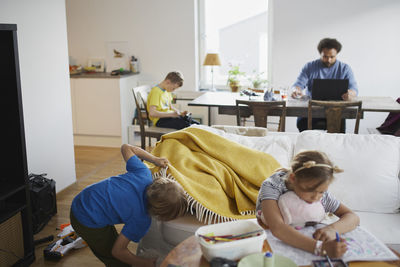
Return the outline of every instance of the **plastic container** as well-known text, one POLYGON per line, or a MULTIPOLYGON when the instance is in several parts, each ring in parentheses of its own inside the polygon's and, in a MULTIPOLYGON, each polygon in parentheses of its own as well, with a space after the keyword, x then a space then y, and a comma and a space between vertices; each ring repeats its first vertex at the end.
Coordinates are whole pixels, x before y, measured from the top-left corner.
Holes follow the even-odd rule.
POLYGON ((232 260, 238 260, 250 254, 262 252, 263 243, 266 238, 266 233, 262 230, 261 235, 238 240, 227 242, 220 242, 212 244, 207 242, 198 235, 205 235, 211 233, 214 235, 236 235, 263 229, 259 226, 255 220, 241 220, 237 221, 223 223, 204 226, 201 227, 194 233, 200 245, 204 257, 209 261, 215 257, 220 257, 232 260))
POLYGON ((268 251, 264 256, 264 262, 263 267, 273 267, 275 266, 274 259, 275 259, 274 257, 275 255, 268 251))
POLYGON ((130 62, 130 70, 134 73, 139 73, 138 59, 136 57, 132 56, 130 62))

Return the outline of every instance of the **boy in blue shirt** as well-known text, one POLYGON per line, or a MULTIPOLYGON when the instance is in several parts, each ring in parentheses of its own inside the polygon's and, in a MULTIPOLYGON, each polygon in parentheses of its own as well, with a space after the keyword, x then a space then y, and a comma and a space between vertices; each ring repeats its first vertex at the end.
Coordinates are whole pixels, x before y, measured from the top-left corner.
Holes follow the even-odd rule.
MULTIPOLYGON (((348 92, 342 95, 342 100, 352 100, 358 95, 358 87, 350 66, 336 59, 337 54, 341 51, 342 45, 336 39, 324 38, 318 43, 318 50, 320 54, 320 59, 309 62, 303 67, 296 81, 293 85, 295 89, 292 94, 292 97, 299 98, 303 96, 302 90, 306 88, 306 93, 310 98, 314 79, 349 79, 349 87, 348 92)), ((326 129, 326 119, 317 118, 313 118, 312 123, 312 129, 326 129)), ((297 127, 300 132, 307 129, 307 118, 298 117, 297 122, 297 127)), ((344 119, 342 122, 342 130, 344 130, 344 119)))
POLYGON ((171 220, 183 215, 187 209, 187 201, 186 194, 180 185, 175 181, 165 178, 152 179, 152 175, 149 169, 142 163, 141 159, 165 168, 169 163, 167 159, 157 157, 138 147, 125 144, 121 148, 121 152, 126 163, 126 173, 103 180, 87 187, 75 197, 72 203, 70 217, 72 226, 76 233, 84 239, 95 255, 107 266, 155 266, 156 259, 147 259, 135 255, 128 250, 128 245, 130 241, 138 242, 146 233, 150 227, 152 215, 163 221, 171 220), (114 224, 125 224, 119 235, 116 230, 114 224))

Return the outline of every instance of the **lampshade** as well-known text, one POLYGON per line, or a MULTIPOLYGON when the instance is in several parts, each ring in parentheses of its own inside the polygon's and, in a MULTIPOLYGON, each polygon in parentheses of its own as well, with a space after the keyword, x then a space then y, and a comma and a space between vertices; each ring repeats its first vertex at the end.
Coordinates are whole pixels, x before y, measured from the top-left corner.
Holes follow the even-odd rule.
POLYGON ((216 53, 208 53, 205 58, 203 65, 206 66, 219 66, 221 65, 219 57, 220 56, 216 53))

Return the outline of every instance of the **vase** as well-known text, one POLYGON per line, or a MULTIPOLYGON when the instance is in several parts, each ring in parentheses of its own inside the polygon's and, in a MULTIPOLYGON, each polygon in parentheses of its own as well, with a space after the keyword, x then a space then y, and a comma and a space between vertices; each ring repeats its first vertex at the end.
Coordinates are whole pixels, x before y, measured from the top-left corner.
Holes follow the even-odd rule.
POLYGON ((261 82, 253 82, 252 85, 253 83, 253 88, 256 89, 257 89, 261 88, 262 84, 261 82))
POLYGON ((230 82, 229 85, 231 89, 232 92, 238 92, 239 90, 239 88, 240 86, 238 81, 232 81, 234 82, 230 82))

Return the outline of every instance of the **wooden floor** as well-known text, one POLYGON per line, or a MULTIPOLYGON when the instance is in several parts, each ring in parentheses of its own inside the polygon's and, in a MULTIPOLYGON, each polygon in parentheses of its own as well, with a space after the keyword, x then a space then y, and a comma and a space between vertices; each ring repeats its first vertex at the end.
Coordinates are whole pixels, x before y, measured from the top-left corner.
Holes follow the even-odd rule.
MULTIPOLYGON (((111 176, 125 172, 125 163, 118 148, 90 147, 80 146, 75 146, 75 157, 77 182, 61 192, 57 194, 57 206, 58 212, 43 229, 43 230, 34 236, 35 240, 51 235, 56 236, 60 231, 56 229, 62 224, 69 223, 69 218, 70 206, 73 199, 82 189, 89 185, 111 176)), ((93 254, 88 247, 70 250, 60 261, 53 261, 45 260, 43 256, 43 249, 52 242, 36 246, 35 252, 36 260, 31 266, 75 266, 82 266, 91 267, 104 266, 93 254)), ((132 252, 136 252, 136 244, 131 242, 129 247, 132 252)), ((123 225, 117 225, 117 231, 121 229, 123 225)))

